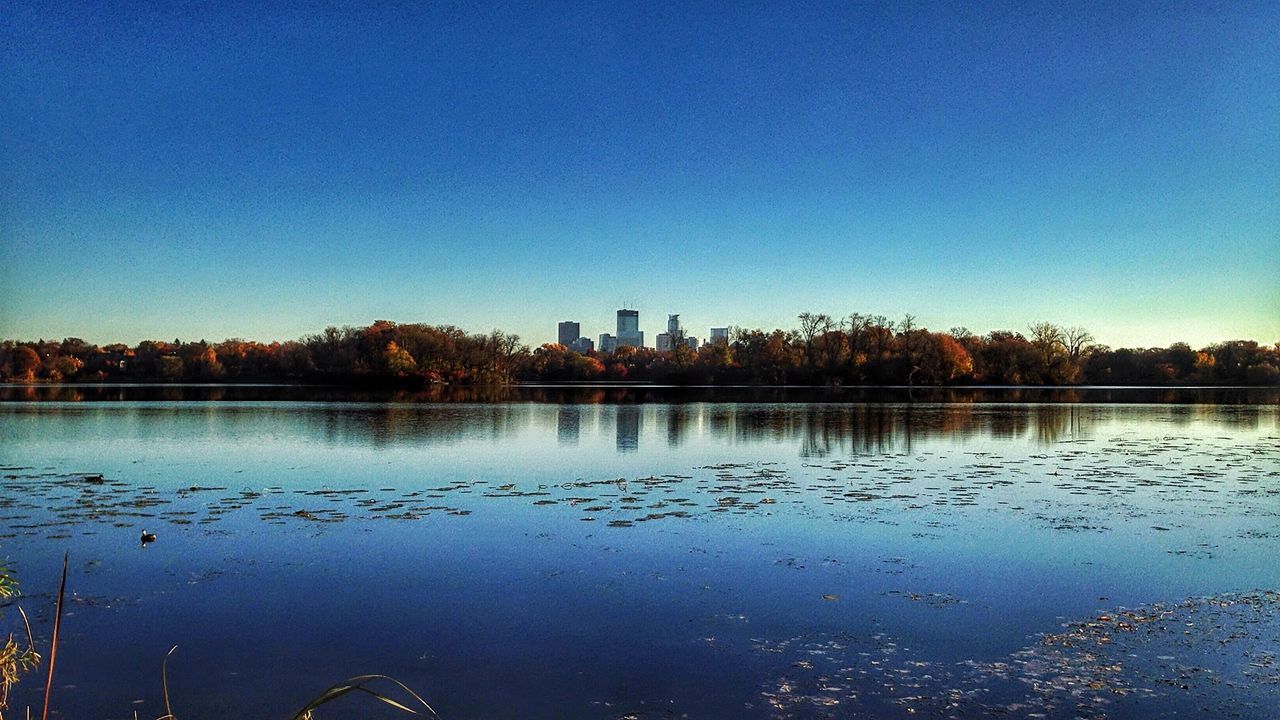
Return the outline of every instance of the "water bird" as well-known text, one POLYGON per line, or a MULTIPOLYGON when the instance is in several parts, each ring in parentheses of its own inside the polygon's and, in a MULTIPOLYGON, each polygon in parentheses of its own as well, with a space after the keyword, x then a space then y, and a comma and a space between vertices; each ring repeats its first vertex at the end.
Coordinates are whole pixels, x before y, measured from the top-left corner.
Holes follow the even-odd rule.
POLYGON ((157 537, 154 533, 149 533, 144 529, 143 529, 140 537, 140 541, 143 546, 156 541, 157 537))

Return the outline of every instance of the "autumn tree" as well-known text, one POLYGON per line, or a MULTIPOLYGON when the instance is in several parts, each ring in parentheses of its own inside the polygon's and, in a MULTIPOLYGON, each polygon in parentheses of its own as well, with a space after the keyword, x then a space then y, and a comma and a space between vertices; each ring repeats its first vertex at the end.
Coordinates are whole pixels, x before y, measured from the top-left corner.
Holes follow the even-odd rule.
POLYGON ((382 353, 382 365, 386 372, 395 376, 405 376, 417 369, 417 364, 412 355, 406 350, 398 346, 395 341, 389 341, 382 353))
POLYGON ((978 355, 974 358, 975 374, 979 381, 992 384, 1003 384, 1016 385, 1037 383, 1041 381, 1041 356, 1037 348, 1020 334, 1007 331, 993 331, 986 336, 986 341, 979 349, 978 355))
POLYGON ((11 360, 12 368, 11 378, 19 382, 28 382, 33 381, 41 366, 41 358, 31 347, 24 345, 19 345, 13 351, 11 360))
POLYGON ((275 353, 278 367, 285 376, 297 378, 309 375, 315 372, 316 368, 309 348, 303 343, 296 341, 290 341, 281 344, 275 353))
POLYGON ((42 376, 52 382, 61 382, 74 379, 78 375, 84 364, 80 359, 70 355, 56 355, 45 359, 42 365, 42 376))
POLYGON ((701 345, 696 362, 704 371, 708 381, 715 382, 717 378, 731 376, 733 371, 737 366, 734 360, 733 348, 727 339, 701 345))
POLYGON ((954 338, 949 335, 921 330, 912 333, 913 370, 915 378, 922 384, 943 385, 971 375, 973 370, 972 360, 966 349, 954 338))
POLYGON ((178 355, 182 359, 184 376, 191 379, 206 381, 220 379, 224 373, 224 369, 217 357, 215 349, 203 341, 192 343, 180 346, 178 355))

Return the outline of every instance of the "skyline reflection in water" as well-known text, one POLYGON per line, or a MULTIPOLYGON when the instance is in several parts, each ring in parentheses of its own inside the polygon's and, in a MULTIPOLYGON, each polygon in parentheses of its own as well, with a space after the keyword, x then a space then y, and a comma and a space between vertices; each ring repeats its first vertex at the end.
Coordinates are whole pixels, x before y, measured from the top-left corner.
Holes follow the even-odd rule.
MULTIPOLYGON (((52 429, 67 439, 91 437, 96 431, 111 434, 101 423, 140 422, 168 427, 174 436, 202 433, 215 425, 219 434, 240 436, 241 440, 289 437, 333 445, 449 445, 468 442, 510 442, 525 447, 557 447, 568 450, 585 445, 598 454, 608 445, 618 454, 640 454, 679 449, 687 445, 790 446, 797 457, 911 453, 918 444, 939 441, 1016 441, 1039 445, 1091 438, 1102 429, 1136 418, 1181 427, 1199 423, 1246 431, 1277 426, 1277 408, 1273 405, 1146 405, 1053 403, 627 403, 623 404, 471 403, 349 403, 274 401, 162 401, 82 402, 48 401, 31 403, 0 403, 0 412, 64 419, 52 429)), ((25 426, 17 423, 8 430, 21 434, 25 426)))

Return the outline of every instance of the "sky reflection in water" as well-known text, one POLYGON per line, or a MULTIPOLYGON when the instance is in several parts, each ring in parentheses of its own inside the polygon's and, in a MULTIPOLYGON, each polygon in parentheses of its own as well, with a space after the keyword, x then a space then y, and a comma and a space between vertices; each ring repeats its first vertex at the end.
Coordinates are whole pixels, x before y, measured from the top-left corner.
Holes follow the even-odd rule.
MULTIPOLYGON (((236 401, 83 399, 0 403, 4 482, 0 496, 0 552, 18 572, 41 634, 62 551, 71 551, 70 603, 56 699, 67 716, 159 716, 159 660, 172 643, 171 684, 179 717, 285 716, 331 682, 362 672, 386 672, 421 690, 446 717, 850 717, 1031 715, 1153 718, 1223 706, 1260 719, 1275 705, 1276 606, 1268 596, 1236 597, 1200 626, 1241 627, 1230 643, 1126 630, 1104 645, 1124 650, 1124 673, 1099 677, 1098 661, 1069 678, 1039 635, 1120 610, 1238 591, 1280 588, 1280 435, 1275 404, 760 403, 316 402, 251 398, 236 401), (143 527, 161 536, 145 550, 136 543, 143 527), (1186 689, 1163 682, 1196 667, 1186 689)), ((39 682, 26 681, 15 701, 38 705, 39 682)), ((1170 608, 1163 623, 1204 608, 1170 608)))

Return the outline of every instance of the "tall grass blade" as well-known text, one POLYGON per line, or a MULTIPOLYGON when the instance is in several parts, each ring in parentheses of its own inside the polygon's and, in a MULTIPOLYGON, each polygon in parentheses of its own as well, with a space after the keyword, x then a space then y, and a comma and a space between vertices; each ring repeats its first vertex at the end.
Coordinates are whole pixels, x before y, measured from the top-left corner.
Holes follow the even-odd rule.
POLYGON ((354 689, 364 692, 389 705, 402 711, 412 714, 418 714, 416 711, 400 703, 395 700, 370 689, 361 686, 354 689))
POLYGON ((47 677, 46 681, 42 720, 47 720, 50 706, 52 683, 56 659, 64 601, 69 558, 69 551, 64 556, 60 588, 56 605, 55 620, 52 634, 47 677))
POLYGON ((430 716, 439 720, 440 716, 424 699, 403 683, 389 676, 372 674, 352 677, 329 688, 306 705, 293 716, 292 720, 311 720, 312 712, 317 708, 338 698, 353 692, 366 693, 391 706, 406 713, 418 715, 420 712, 365 686, 374 680, 382 680, 395 684, 410 696, 428 712, 430 716))
POLYGON ((38 663, 39 657, 34 651, 35 645, 34 638, 28 617, 23 609, 19 606, 17 608, 23 621, 28 640, 27 646, 34 657, 34 661, 38 663))
POLYGON ((166 718, 175 718, 172 712, 170 704, 169 692, 167 682, 167 662, 169 658, 177 648, 175 644, 166 654, 162 664, 162 682, 163 696, 166 713, 166 718))

